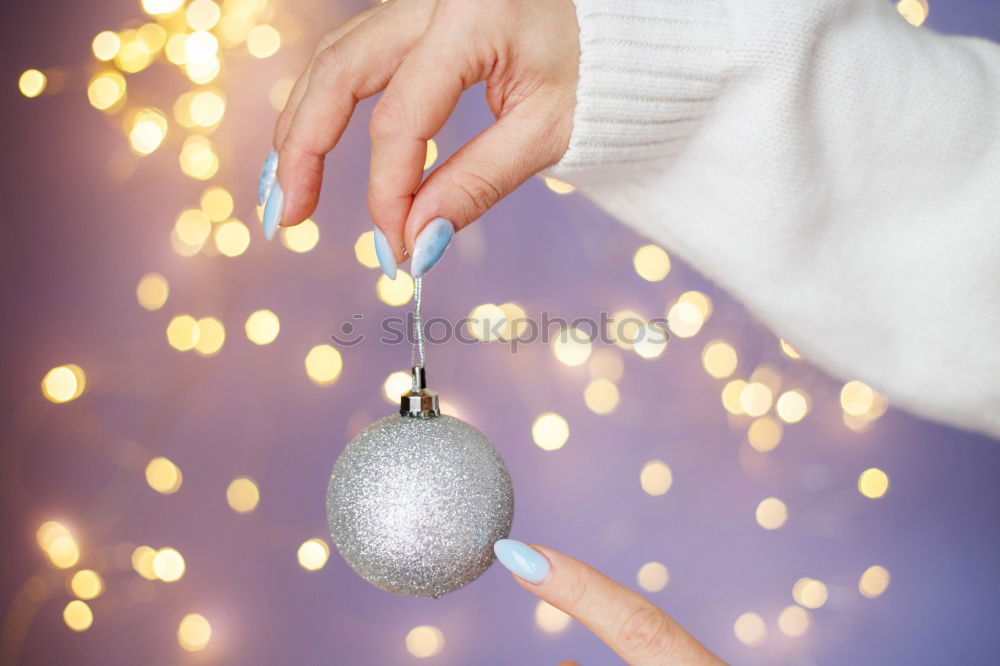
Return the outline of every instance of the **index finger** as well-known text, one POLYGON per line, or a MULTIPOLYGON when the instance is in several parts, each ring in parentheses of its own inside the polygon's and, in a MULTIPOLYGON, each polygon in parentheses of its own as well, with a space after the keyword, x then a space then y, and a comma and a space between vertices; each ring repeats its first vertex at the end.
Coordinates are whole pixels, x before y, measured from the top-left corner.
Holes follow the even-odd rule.
MULTIPOLYGON (((580 621, 628 663, 637 666, 698 665, 715 665, 723 663, 669 616, 642 596, 616 582, 584 563, 552 549, 537 545, 529 546, 510 540, 503 540, 517 544, 508 549, 524 559, 531 559, 531 549, 549 564, 547 575, 541 562, 534 568, 542 579, 536 583, 515 575, 515 579, 524 588, 580 621)), ((498 555, 505 548, 497 544, 498 555)), ((501 557, 501 563, 510 557, 501 557)))

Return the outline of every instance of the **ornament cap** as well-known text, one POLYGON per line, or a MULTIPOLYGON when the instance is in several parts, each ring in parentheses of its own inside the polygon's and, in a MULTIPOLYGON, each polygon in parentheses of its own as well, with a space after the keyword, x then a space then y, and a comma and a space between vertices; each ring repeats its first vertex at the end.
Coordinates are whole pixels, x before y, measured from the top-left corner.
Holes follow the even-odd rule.
POLYGON ((426 388, 426 379, 425 370, 422 365, 413 365, 412 370, 412 388, 400 397, 400 415, 415 418, 432 418, 440 416, 439 402, 437 393, 426 388))

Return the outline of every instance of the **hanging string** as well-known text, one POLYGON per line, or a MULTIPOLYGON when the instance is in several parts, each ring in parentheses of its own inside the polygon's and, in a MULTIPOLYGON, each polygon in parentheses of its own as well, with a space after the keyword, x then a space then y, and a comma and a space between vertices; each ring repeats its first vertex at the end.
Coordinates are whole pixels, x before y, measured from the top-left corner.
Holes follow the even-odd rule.
MULTIPOLYGON (((411 366, 425 367, 425 361, 424 336, 422 325, 421 313, 422 299, 422 278, 415 278, 414 283, 414 302, 415 306, 413 320, 413 345, 411 349, 411 366)), ((415 373, 413 376, 412 391, 416 392, 420 389, 417 385, 417 377, 415 373)))

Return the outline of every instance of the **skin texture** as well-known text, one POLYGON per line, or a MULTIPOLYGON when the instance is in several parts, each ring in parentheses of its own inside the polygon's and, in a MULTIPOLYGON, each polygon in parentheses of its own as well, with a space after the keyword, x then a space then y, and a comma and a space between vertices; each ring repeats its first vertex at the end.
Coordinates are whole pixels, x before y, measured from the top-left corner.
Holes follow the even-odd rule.
POLYGON ((319 198, 325 155, 336 146, 359 100, 383 92, 370 118, 372 149, 368 196, 371 218, 386 237, 398 263, 412 252, 414 240, 423 227, 435 217, 445 217, 460 231, 531 176, 557 162, 569 146, 579 61, 578 27, 571 0, 391 0, 359 14, 323 37, 295 86, 276 125, 274 144, 279 153, 277 177, 285 196, 280 226, 296 225, 313 213, 319 198), (485 80, 487 101, 497 120, 422 180, 427 141, 441 129, 465 89, 485 80))
MULTIPOLYGON (((445 217, 460 231, 531 176, 557 162, 569 146, 579 62, 578 28, 572 0, 391 0, 359 14, 325 36, 297 82, 276 125, 274 144, 279 153, 277 176, 285 195, 280 225, 293 226, 312 214, 319 200, 324 156, 335 147, 359 100, 383 91, 370 119, 372 149, 368 199, 373 222, 383 232, 398 263, 412 252, 416 236, 434 218, 445 217), (497 120, 423 179, 426 142, 441 129, 465 89, 485 80, 487 101, 497 120)), ((713 664, 723 663, 652 603, 583 563, 548 548, 536 546, 552 567, 547 579, 535 584, 514 576, 525 589, 578 619, 629 663, 638 665, 713 664)))

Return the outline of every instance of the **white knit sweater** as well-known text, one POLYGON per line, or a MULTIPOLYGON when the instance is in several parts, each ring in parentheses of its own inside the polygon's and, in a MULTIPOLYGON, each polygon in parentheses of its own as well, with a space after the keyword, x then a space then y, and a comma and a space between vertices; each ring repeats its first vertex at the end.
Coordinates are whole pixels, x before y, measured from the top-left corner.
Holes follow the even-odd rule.
POLYGON ((909 25, 886 0, 576 0, 582 55, 573 132, 568 152, 549 173, 573 183, 602 208, 679 255, 744 302, 757 316, 814 362, 839 377, 863 379, 904 409, 955 425, 1000 436, 1000 46, 980 39, 948 37, 909 25))

